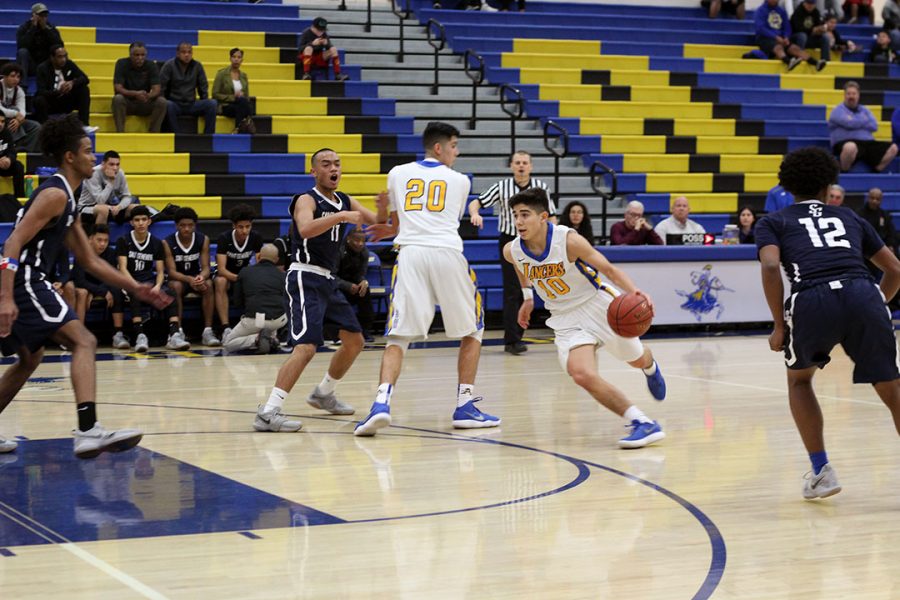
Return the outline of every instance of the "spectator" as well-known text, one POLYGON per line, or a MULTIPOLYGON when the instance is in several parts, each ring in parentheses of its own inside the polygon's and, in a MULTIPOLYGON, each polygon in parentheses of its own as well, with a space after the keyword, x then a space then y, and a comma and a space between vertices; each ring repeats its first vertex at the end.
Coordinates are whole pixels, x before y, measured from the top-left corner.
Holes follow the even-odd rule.
POLYGON ((865 17, 869 24, 874 24, 874 11, 872 7, 872 0, 846 0, 843 6, 847 24, 854 24, 858 22, 860 17, 865 17))
POLYGON ((40 124, 26 118, 26 93, 19 85, 23 72, 21 67, 15 63, 7 63, 0 68, 0 111, 6 118, 6 129, 11 133, 17 148, 26 152, 35 151, 40 124))
POLYGON ((784 9, 778 5, 778 0, 765 0, 756 10, 754 18, 757 43, 762 51, 770 58, 777 58, 786 64, 789 72, 802 62, 806 61, 820 70, 825 67, 824 61, 817 61, 796 44, 791 42, 791 25, 784 9))
POLYGON ((593 245, 595 241, 590 215, 586 206, 581 201, 571 201, 565 208, 560 216, 559 223, 573 229, 593 245))
POLYGON ((666 236, 670 234, 705 233, 705 229, 699 224, 688 218, 690 213, 690 208, 688 199, 684 196, 678 196, 672 203, 671 211, 672 215, 657 224, 654 230, 664 243, 667 243, 666 236))
MULTIPOLYGON (((215 134, 218 105, 215 99, 210 99, 207 76, 201 63, 193 59, 193 49, 190 43, 183 41, 178 45, 176 56, 165 63, 160 72, 161 87, 167 102, 167 119, 172 132, 181 133, 178 122, 179 115, 204 116, 204 134, 215 134)), ((195 130, 187 133, 197 133, 195 130)))
POLYGON ((231 66, 223 68, 216 73, 213 86, 213 97, 217 102, 222 115, 233 118, 235 123, 234 133, 255 133, 255 126, 252 119, 253 107, 250 98, 248 77, 240 68, 243 61, 243 50, 234 47, 230 52, 231 66))
POLYGON ((805 49, 818 48, 820 52, 820 60, 815 62, 817 70, 821 70, 830 59, 830 50, 835 39, 828 31, 821 14, 816 5, 815 0, 803 0, 795 9, 790 19, 791 27, 794 33, 791 39, 798 47, 805 49))
MULTIPOLYGON (((498 217, 498 255, 502 255, 503 247, 517 236, 514 216, 508 204, 509 199, 518 192, 535 187, 547 190, 547 184, 542 180, 532 177, 533 163, 531 155, 527 151, 519 150, 510 156, 509 165, 513 176, 497 182, 468 204, 468 211, 472 225, 480 228, 484 223, 478 209, 495 206, 498 217)), ((518 323, 517 315, 523 301, 521 287, 513 265, 501 259, 501 269, 503 284, 504 351, 517 356, 527 351, 527 345, 522 342, 524 330, 518 323)), ((551 200, 549 205, 551 222, 556 222, 556 208, 551 200)))
POLYGON ((175 295, 179 322, 183 321, 183 298, 186 293, 194 293, 200 296, 204 328, 202 332, 202 344, 206 346, 218 346, 222 344, 211 329, 215 310, 215 299, 210 266, 210 246, 208 237, 196 229, 198 218, 196 211, 188 206, 176 210, 174 217, 176 231, 163 240, 169 284, 175 295))
POLYGON ((277 267, 278 251, 273 244, 264 244, 259 252, 259 262, 241 271, 235 283, 233 296, 236 304, 244 308, 243 314, 239 322, 223 341, 224 348, 230 352, 255 349, 258 354, 266 354, 278 348, 276 332, 286 324, 287 320, 282 299, 285 285, 285 273, 277 267))
POLYGON ((885 0, 882 13, 883 23, 883 29, 887 31, 892 41, 892 45, 895 51, 900 47, 900 0, 885 0))
POLYGON ((369 259, 369 252, 366 246, 366 236, 360 227, 352 230, 346 235, 341 248, 340 259, 335 277, 335 282, 350 304, 358 307, 357 315, 365 340, 370 343, 373 339, 371 333, 374 315, 369 287, 366 277, 369 259))
POLYGON ((89 79, 74 62, 69 60, 65 46, 54 45, 51 51, 51 57, 37 66, 37 91, 34 101, 36 121, 43 123, 52 114, 66 114, 77 110, 79 119, 90 134, 98 128, 89 128, 91 98, 90 97, 89 79))
MULTIPOLYGON (((120 271, 129 275, 139 283, 153 283, 153 289, 174 296, 171 290, 165 286, 164 250, 163 242, 149 232, 150 212, 146 206, 137 206, 132 210, 130 219, 133 230, 118 239, 116 250, 120 271)), ((190 346, 181 330, 175 302, 169 304, 163 311, 169 323, 169 333, 166 348, 172 350, 188 350, 190 346)), ((136 352, 146 352, 149 348, 149 341, 143 329, 143 303, 135 297, 130 297, 130 306, 132 321, 136 334, 135 347, 136 352)))
POLYGON ((839 157, 841 170, 847 172, 857 160, 861 159, 877 172, 883 171, 897 155, 898 146, 890 142, 875 141, 873 134, 878 128, 877 121, 869 109, 859 103, 860 97, 860 87, 856 81, 848 81, 844 86, 844 102, 833 109, 829 119, 830 142, 835 155, 839 157))
POLYGON ((764 207, 764 211, 768 213, 775 212, 793 204, 794 202, 794 196, 788 192, 779 184, 768 191, 764 207))
POLYGON ((31 18, 19 26, 16 33, 17 53, 17 62, 22 68, 22 75, 23 79, 34 73, 37 66, 50 58, 52 45, 64 45, 58 29, 48 22, 49 11, 46 5, 42 3, 35 3, 31 9, 31 18))
MULTIPOLYGON (((834 15, 838 21, 839 20, 843 19, 842 0, 816 0, 816 5, 821 15, 824 15, 827 21, 828 15, 834 15)), ((793 0, 794 8, 804 0, 793 0)))
POLYGON ((829 186, 826 202, 827 205, 836 206, 842 206, 845 198, 845 191, 843 187, 837 184, 833 184, 829 186))
POLYGON ((829 11, 825 16, 825 24, 827 32, 832 36, 833 41, 831 50, 837 52, 847 52, 851 53, 856 52, 858 48, 852 40, 844 40, 837 29, 839 17, 833 12, 829 11))
POLYGON ((876 36, 875 42, 872 47, 867 58, 867 62, 874 63, 880 63, 889 64, 897 62, 897 57, 892 46, 892 41, 888 31, 879 31, 876 36))
POLYGON ((638 201, 632 201, 627 204, 624 215, 624 220, 613 225, 611 229, 611 244, 616 245, 663 245, 663 242, 644 217, 644 205, 638 201))
POLYGON ((216 255, 217 275, 214 281, 216 307, 223 330, 219 339, 224 340, 230 332, 229 323, 229 290, 237 280, 240 271, 250 264, 251 258, 256 257, 263 244, 261 236, 252 229, 252 223, 256 216, 254 211, 249 205, 241 204, 232 208, 229 212, 229 218, 233 225, 232 229, 221 234, 217 240, 216 255))
POLYGON ((117 132, 122 133, 125 129, 125 119, 128 114, 150 116, 149 132, 159 134, 166 111, 166 100, 161 94, 159 70, 154 61, 147 61, 147 50, 143 42, 136 41, 129 45, 129 57, 117 60, 114 71, 114 96, 112 102, 112 110, 117 132))
MULTIPOLYGON (((76 313, 81 321, 85 321, 87 311, 95 299, 104 301, 107 309, 111 311, 114 333, 112 346, 117 349, 130 349, 130 344, 123 333, 124 315, 124 299, 122 290, 112 287, 85 270, 77 261, 72 270, 72 280, 75 286, 76 306, 76 313)), ((90 244, 95 253, 113 267, 118 268, 118 261, 115 250, 109 246, 109 227, 105 224, 96 224, 91 230, 89 237, 90 244)))
POLYGON ((739 236, 739 244, 755 244, 755 238, 754 231, 756 223, 756 214, 750 206, 745 205, 737 212, 737 221, 739 236))
POLYGON ((745 16, 745 0, 701 0, 701 6, 708 11, 709 18, 715 19, 720 13, 733 16, 739 20, 743 20, 745 16))
POLYGON ((130 220, 132 209, 139 204, 139 200, 130 193, 124 171, 120 167, 121 162, 119 154, 112 149, 104 153, 101 164, 94 167, 93 175, 82 184, 80 197, 78 201, 78 212, 93 215, 96 224, 106 224, 111 216, 118 225, 130 220))
POLYGON ((347 75, 342 73, 338 50, 332 45, 327 33, 327 20, 322 17, 318 17, 313 20, 312 25, 301 33, 299 42, 298 59, 302 63, 303 74, 302 79, 307 80, 311 79, 311 66, 327 69, 328 59, 332 62, 335 80, 342 81, 349 79, 347 75))
POLYGON ((873 188, 868 191, 865 203, 858 212, 859 215, 873 226, 881 239, 892 251, 896 253, 897 242, 896 233, 891 214, 881 208, 883 197, 883 193, 881 189, 877 188, 873 188))
POLYGON ((14 193, 17 198, 25 197, 24 180, 24 167, 22 163, 17 160, 17 153, 12 133, 7 129, 6 124, 7 119, 4 113, 0 113, 0 176, 5 177, 12 177, 14 193))

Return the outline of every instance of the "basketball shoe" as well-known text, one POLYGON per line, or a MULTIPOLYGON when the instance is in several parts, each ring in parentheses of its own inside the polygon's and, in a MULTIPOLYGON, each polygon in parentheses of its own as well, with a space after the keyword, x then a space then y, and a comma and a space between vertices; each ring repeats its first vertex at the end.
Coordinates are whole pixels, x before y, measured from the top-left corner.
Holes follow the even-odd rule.
POLYGON ((354 430, 354 436, 374 436, 379 429, 389 426, 391 423, 390 406, 385 403, 375 402, 372 406, 369 414, 364 420, 359 422, 354 430))
POLYGON ((829 464, 826 464, 817 475, 810 471, 804 476, 803 497, 808 500, 819 498, 825 498, 839 493, 842 489, 835 472, 829 464))
POLYGON ((666 383, 660 369, 659 365, 655 360, 656 370, 653 375, 645 375, 648 388, 651 394, 656 400, 661 401, 665 399, 666 395, 666 383))
POLYGON ((642 422, 634 419, 627 427, 631 427, 632 431, 629 435, 619 440, 618 444, 620 448, 627 449, 632 449, 641 448, 661 440, 665 438, 665 434, 657 422, 642 422))
POLYGON ((128 340, 122 331, 117 331, 114 336, 112 340, 112 344, 113 348, 118 349, 130 349, 130 344, 128 340))
POLYGON ((15 451, 18 445, 15 441, 6 439, 0 436, 0 454, 7 453, 15 451))
POLYGON ((307 399, 307 403, 314 408, 324 410, 333 415, 351 415, 355 413, 355 409, 351 406, 344 403, 339 400, 334 392, 327 394, 320 394, 318 386, 316 387, 307 399))
POLYGON ((145 333, 140 333, 136 338, 135 347, 135 351, 139 353, 146 353, 149 349, 149 342, 148 338, 145 333))
POLYGON ((484 413, 477 408, 475 404, 484 398, 478 397, 455 409, 452 417, 452 421, 454 428, 463 429, 468 429, 494 427, 499 426, 501 422, 501 418, 484 413))
POLYGON ((265 405, 259 405, 257 414, 255 418, 253 426, 256 431, 263 432, 295 432, 301 430, 302 422, 298 421, 289 420, 280 409, 271 410, 264 413, 265 405))
POLYGON ((103 452, 121 452, 132 448, 138 444, 142 438, 142 431, 127 429, 112 431, 104 429, 98 421, 89 431, 73 430, 75 455, 79 458, 87 459, 96 457, 103 452))

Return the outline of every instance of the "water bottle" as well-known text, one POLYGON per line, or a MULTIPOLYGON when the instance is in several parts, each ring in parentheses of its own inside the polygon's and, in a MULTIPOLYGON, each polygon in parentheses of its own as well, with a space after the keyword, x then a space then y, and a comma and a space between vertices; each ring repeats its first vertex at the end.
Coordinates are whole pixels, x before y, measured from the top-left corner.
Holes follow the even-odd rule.
POLYGON ((38 175, 29 174, 24 177, 24 188, 26 197, 30 197, 34 190, 39 184, 39 179, 38 175))
POLYGON ((727 224, 724 228, 722 235, 722 245, 735 245, 739 244, 739 232, 737 224, 727 224))

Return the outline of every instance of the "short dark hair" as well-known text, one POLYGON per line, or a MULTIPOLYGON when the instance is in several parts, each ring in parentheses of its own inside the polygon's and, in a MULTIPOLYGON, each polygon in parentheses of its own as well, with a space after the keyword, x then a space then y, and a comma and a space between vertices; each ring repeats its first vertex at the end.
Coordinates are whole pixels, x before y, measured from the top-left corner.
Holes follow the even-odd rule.
POLYGON ((256 211, 250 205, 241 203, 235 206, 229 211, 228 216, 229 220, 234 224, 235 224, 241 221, 253 221, 256 217, 256 211))
POLYGON ((346 235, 346 237, 355 236, 361 235, 365 237, 366 233, 362 228, 357 226, 350 230, 346 235))
POLYGON ((111 159, 117 159, 121 160, 119 153, 114 150, 108 150, 103 154, 102 161, 105 162, 111 159))
POLYGON ((129 216, 129 220, 131 220, 138 216, 142 216, 151 217, 150 211, 148 207, 144 205, 135 205, 131 210, 129 216))
POLYGON ((429 150, 436 144, 445 142, 449 140, 453 137, 460 137, 460 132, 456 127, 447 123, 436 121, 428 123, 423 133, 423 145, 424 149, 429 150))
POLYGON ((82 124, 73 112, 64 117, 48 119, 41 128, 39 134, 39 146, 44 154, 53 158, 58 166, 62 164, 64 155, 68 152, 78 153, 82 138, 87 137, 82 124))
POLYGON ((9 62, 0 67, 0 76, 5 77, 17 71, 21 76, 23 73, 23 69, 21 65, 17 63, 13 62, 9 62))
POLYGON ((836 183, 840 172, 836 159, 828 152, 821 148, 815 147, 806 147, 794 151, 786 155, 781 164, 778 176, 780 184, 789 192, 799 199, 803 200, 817 197, 832 184, 836 183))
POLYGON ((516 194, 509 199, 508 204, 511 211, 517 206, 523 204, 539 213, 544 212, 549 213, 549 199, 545 190, 541 188, 530 188, 516 194))
POLYGON ((314 166, 316 163, 320 154, 327 152, 333 152, 337 154, 335 150, 325 147, 326 148, 321 148, 313 153, 311 157, 310 162, 311 166, 314 166))
POLYGON ((854 88, 858 91, 862 90, 861 89, 859 83, 854 80, 850 80, 844 83, 843 90, 845 91, 849 89, 850 88, 854 88))
POLYGON ((191 47, 194 45, 190 42, 185 40, 181 40, 178 44, 176 48, 176 51, 180 51, 180 50, 183 46, 187 46, 191 47))
POLYGON ((173 220, 176 224, 185 219, 190 219, 196 223, 199 220, 198 215, 194 209, 186 206, 187 207, 181 207, 176 210, 173 217, 173 220))
POLYGON ((244 54, 243 50, 237 47, 233 48, 229 51, 229 56, 232 57, 235 53, 239 52, 243 55, 244 54))
POLYGON ((60 49, 64 49, 66 47, 62 44, 54 44, 50 46, 50 55, 51 57, 55 55, 56 51, 60 49))
POLYGON ((129 53, 131 52, 130 51, 136 48, 144 48, 146 49, 145 43, 141 41, 133 41, 133 42, 129 44, 129 53))
POLYGON ((110 230, 108 225, 104 223, 94 224, 91 230, 89 235, 92 236, 96 234, 103 234, 110 235, 110 230))

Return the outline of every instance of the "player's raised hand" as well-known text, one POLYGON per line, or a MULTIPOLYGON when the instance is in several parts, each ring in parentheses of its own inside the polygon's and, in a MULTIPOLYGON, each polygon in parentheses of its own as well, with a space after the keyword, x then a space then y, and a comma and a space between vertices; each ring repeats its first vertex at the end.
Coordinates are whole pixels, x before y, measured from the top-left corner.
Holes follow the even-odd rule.
POLYGON ((161 310, 167 307, 174 299, 160 289, 153 287, 148 284, 141 284, 133 291, 140 301, 153 305, 157 309, 161 310))
POLYGON ((384 190, 377 195, 375 199, 376 208, 381 209, 388 209, 389 205, 389 196, 388 191, 384 190))
POLYGON ((18 309, 12 297, 7 298, 7 299, 0 301, 0 338, 9 336, 12 326, 18 315, 18 309))

